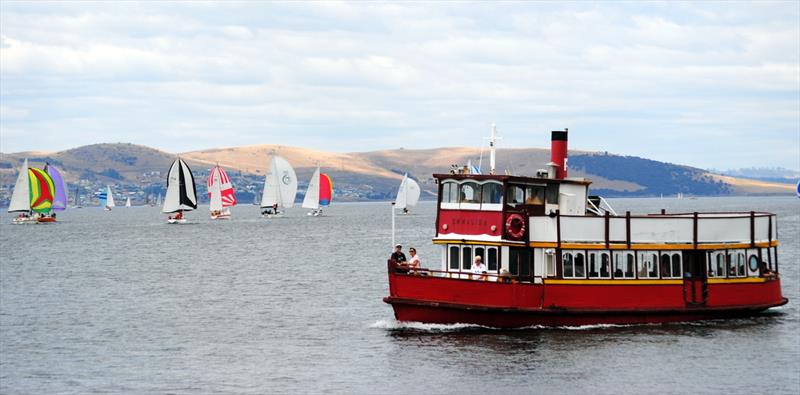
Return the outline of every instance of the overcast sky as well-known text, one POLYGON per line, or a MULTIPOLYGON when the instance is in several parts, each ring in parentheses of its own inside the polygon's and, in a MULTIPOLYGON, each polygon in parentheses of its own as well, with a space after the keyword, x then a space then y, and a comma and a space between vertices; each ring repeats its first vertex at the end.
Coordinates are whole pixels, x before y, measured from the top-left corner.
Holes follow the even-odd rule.
POLYGON ((0 151, 58 150, 99 142, 132 142, 175 152, 215 147, 273 143, 339 151, 362 151, 402 147, 480 146, 495 121, 505 147, 549 147, 549 130, 570 128, 570 148, 611 152, 709 168, 776 166, 800 169, 800 2, 707 2, 567 3, 557 2, 381 3, 375 2, 245 3, 129 2, 119 3, 14 2, 0 1, 0 151))

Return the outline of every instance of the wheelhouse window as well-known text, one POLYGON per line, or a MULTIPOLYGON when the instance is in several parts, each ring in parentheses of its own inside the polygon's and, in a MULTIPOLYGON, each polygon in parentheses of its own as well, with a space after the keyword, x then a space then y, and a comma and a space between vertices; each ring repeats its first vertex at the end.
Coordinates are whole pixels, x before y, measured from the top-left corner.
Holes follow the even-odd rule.
POLYGON ((588 258, 589 278, 610 278, 611 272, 611 262, 609 253, 606 251, 593 251, 588 253, 588 258))
POLYGON ((546 190, 546 204, 559 204, 559 183, 548 183, 546 190))
POLYGON ((745 255, 744 251, 740 250, 729 250, 727 256, 728 264, 728 277, 742 277, 746 276, 745 265, 745 255))
POLYGON ((460 185, 460 196, 459 194, 460 203, 468 203, 479 204, 481 201, 481 185, 475 182, 465 182, 460 185))
POLYGON ((520 186, 514 185, 510 185, 506 191, 506 204, 512 207, 515 207, 524 203, 525 193, 524 189, 520 186))
POLYGON ((481 203, 485 205, 488 204, 502 204, 503 189, 502 184, 494 182, 488 182, 482 185, 481 203))
POLYGON ((615 251, 614 254, 614 271, 613 278, 634 278, 635 276, 634 270, 635 262, 635 257, 633 253, 628 251, 615 251))
POLYGON ((458 188, 459 186, 457 182, 453 181, 447 181, 442 184, 442 203, 454 204, 458 204, 458 188))
POLYGON ((534 185, 530 185, 525 187, 525 205, 545 205, 545 186, 534 185))

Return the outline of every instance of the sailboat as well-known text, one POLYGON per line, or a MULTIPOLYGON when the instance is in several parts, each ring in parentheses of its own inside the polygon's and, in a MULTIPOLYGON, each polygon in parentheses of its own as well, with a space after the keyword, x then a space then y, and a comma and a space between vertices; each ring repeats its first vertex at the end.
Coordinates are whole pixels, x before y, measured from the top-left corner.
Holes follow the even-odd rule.
POLYGON ((162 210, 163 213, 176 213, 175 216, 170 216, 167 222, 170 224, 183 224, 187 222, 183 215, 183 211, 190 211, 197 208, 197 202, 196 189, 193 174, 187 164, 182 159, 178 158, 173 162, 170 168, 167 179, 167 189, 162 210))
POLYGON ((12 220, 12 224, 24 224, 42 222, 56 222, 54 217, 38 215, 33 215, 34 212, 41 214, 46 214, 50 212, 52 208, 54 186, 52 178, 43 170, 35 168, 28 168, 28 159, 25 159, 23 165, 20 170, 9 205, 8 212, 20 212, 20 215, 12 220))
POLYGON ((227 174, 224 170, 217 165, 210 171, 208 181, 208 191, 210 202, 211 219, 230 219, 231 215, 229 208, 237 203, 234 190, 227 174))
POLYGON ((313 216, 319 216, 323 213, 321 207, 330 205, 333 197, 333 184, 328 174, 320 173, 320 169, 318 166, 309 182, 308 188, 305 195, 302 205, 302 207, 311 209, 313 210, 306 215, 313 216))
POLYGON ((76 186, 75 188, 74 199, 74 207, 72 208, 82 208, 81 204, 80 206, 79 195, 80 197, 79 190, 79 186, 76 186))
POLYGON ((51 178, 55 187, 52 205, 52 211, 62 211, 66 210, 68 201, 67 190, 65 183, 60 173, 56 167, 46 162, 44 170, 51 178))
POLYGON ((265 178, 264 188, 261 200, 262 215, 268 218, 281 213, 277 208, 285 209, 293 207, 298 185, 296 174, 293 168, 286 159, 279 156, 272 156, 270 168, 265 178))
POLYGON ((406 173, 400 185, 395 203, 395 208, 402 209, 404 214, 408 214, 410 209, 414 208, 419 201, 420 191, 420 187, 416 181, 408 177, 407 173, 406 173))
POLYGON ((131 201, 130 197, 127 197, 127 198, 126 202, 125 207, 131 207, 131 201))
POLYGON ((111 211, 114 206, 115 208, 115 203, 113 195, 111 189, 110 185, 106 187, 106 191, 99 193, 99 199, 100 205, 102 205, 106 211, 111 211))
POLYGON ((158 206, 161 206, 162 204, 162 195, 160 192, 157 197, 156 204, 154 205, 158 206))

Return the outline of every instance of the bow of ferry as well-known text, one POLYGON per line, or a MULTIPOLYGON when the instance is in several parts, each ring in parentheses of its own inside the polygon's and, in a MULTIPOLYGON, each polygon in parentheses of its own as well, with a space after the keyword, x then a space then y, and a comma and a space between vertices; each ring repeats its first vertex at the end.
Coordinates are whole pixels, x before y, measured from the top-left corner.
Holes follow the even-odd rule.
POLYGON ((535 177, 470 174, 468 170, 434 175, 439 187, 434 243, 441 246, 441 265, 437 268, 411 269, 390 260, 387 265, 390 295, 383 300, 392 306, 397 320, 447 324, 468 323, 494 327, 557 326, 650 323, 747 316, 789 302, 782 296, 778 259, 777 222, 775 214, 762 212, 688 213, 618 214, 603 198, 588 195, 590 180, 567 177, 567 131, 555 131, 553 135, 552 161, 548 170, 538 172, 535 177), (472 263, 477 255, 487 264, 485 272, 473 273, 472 263))

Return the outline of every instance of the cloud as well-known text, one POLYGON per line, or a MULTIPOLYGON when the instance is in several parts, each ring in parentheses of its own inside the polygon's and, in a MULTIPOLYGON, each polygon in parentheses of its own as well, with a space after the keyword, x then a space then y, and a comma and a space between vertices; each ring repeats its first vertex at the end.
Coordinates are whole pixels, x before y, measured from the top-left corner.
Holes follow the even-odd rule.
POLYGON ((575 147, 637 155, 705 167, 780 166, 797 167, 800 131, 800 5, 793 3, 612 3, 608 4, 542 3, 314 3, 113 3, 99 7, 76 3, 8 3, 0 15, 0 140, 5 150, 31 150, 25 131, 44 136, 35 149, 59 149, 101 141, 128 141, 181 151, 224 144, 233 145, 272 142, 346 151, 391 148, 481 144, 489 123, 496 120, 508 146, 547 146, 547 131, 569 126, 575 147), (747 148, 749 163, 731 163, 728 153, 747 148), (760 139, 764 130, 770 130, 771 139, 760 139))

